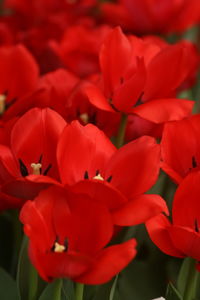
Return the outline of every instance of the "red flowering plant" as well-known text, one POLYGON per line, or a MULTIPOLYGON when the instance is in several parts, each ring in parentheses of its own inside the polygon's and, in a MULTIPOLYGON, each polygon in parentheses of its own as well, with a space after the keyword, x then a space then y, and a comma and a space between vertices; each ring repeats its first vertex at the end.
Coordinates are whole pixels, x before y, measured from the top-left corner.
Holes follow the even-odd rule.
POLYGON ((59 140, 57 151, 57 157, 61 180, 64 185, 72 185, 81 192, 96 196, 101 201, 105 201, 113 213, 113 220, 115 224, 124 226, 142 223, 153 215, 162 212, 168 213, 165 203, 159 195, 143 195, 156 181, 160 167, 160 149, 153 138, 145 136, 128 144, 117 150, 105 135, 99 129, 92 125, 82 126, 76 120, 65 128, 59 140), (105 192, 110 193, 109 199, 103 196, 105 192), (115 193, 112 197, 111 188, 115 193))
MULTIPOLYGON (((106 39, 100 51, 100 61, 102 76, 99 85, 90 84, 84 89, 90 102, 95 106, 102 110, 114 112, 122 112, 125 114, 134 114, 145 120, 161 125, 167 121, 178 120, 190 115, 194 102, 187 100, 182 100, 175 98, 176 92, 190 75, 191 70, 188 66, 190 55, 196 55, 188 43, 181 43, 174 45, 163 45, 162 41, 152 39, 145 41, 139 39, 133 36, 127 37, 123 34, 120 28, 115 28, 106 39)), ((195 64, 197 69, 197 59, 195 64)))
POLYGON ((17 202, 12 198, 8 201, 4 200, 2 209, 4 209, 13 205, 13 207, 19 206, 20 207, 25 200, 34 198, 40 189, 49 184, 50 179, 53 182, 58 180, 59 176, 56 159, 56 148, 59 137, 66 124, 66 123, 62 117, 54 111, 50 109, 44 109, 34 108, 22 116, 15 124, 12 129, 10 136, 10 141, 8 146, 4 145, 0 145, 1 151, 0 150, 1 180, 1 191, 6 194, 6 200, 10 196, 18 198, 17 202), (41 174, 41 187, 39 183, 36 185, 32 182, 27 180, 28 176, 32 176, 41 174), (45 175, 48 175, 48 182, 46 179, 45 175))
POLYGON ((200 175, 199 171, 197 171, 188 175, 182 182, 179 186, 175 194, 172 210, 172 222, 169 221, 167 217, 161 214, 152 219, 146 222, 146 226, 149 234, 154 243, 164 252, 170 255, 178 257, 190 257, 195 259, 197 263, 197 267, 199 270, 199 263, 200 259, 199 252, 200 241, 199 230, 199 181, 200 175), (190 205, 188 205, 188 200, 189 198, 190 205))
POLYGON ((0 22, 0 178, 0 265, 0 299, 33 300, 151 300, 163 296, 167 300, 198 300, 200 291, 198 285, 199 260, 199 176, 199 81, 199 30, 197 26, 186 33, 186 29, 199 21, 200 13, 199 0, 118 1, 74 0, 63 1, 47 0, 5 0, 1 7, 0 22), (165 34, 177 32, 173 43, 166 40, 165 34), (157 34, 163 35, 142 36, 142 34, 157 34), (179 272, 181 258, 184 263, 179 272), (197 115, 192 115, 193 107, 197 115))
POLYGON ((200 152, 199 137, 199 133, 200 115, 195 115, 187 119, 179 121, 166 124, 163 134, 161 145, 162 153, 162 168, 178 185, 190 172, 199 171, 199 156, 200 152))
POLYGON ((144 0, 119 0, 114 3, 107 2, 102 4, 101 8, 102 14, 106 21, 115 25, 119 24, 126 29, 131 29, 134 33, 141 34, 169 33, 174 32, 181 32, 199 21, 200 9, 198 0, 182 0, 178 1, 174 0, 150 0, 152 1, 144 0))
POLYGON ((137 243, 132 239, 119 245, 110 246, 106 247, 112 237, 114 228, 111 216, 107 208, 93 198, 82 194, 76 194, 69 190, 62 189, 54 186, 40 193, 38 197, 33 201, 28 201, 23 207, 20 215, 20 219, 24 224, 25 233, 29 236, 30 240, 29 252, 32 261, 38 270, 40 274, 45 280, 50 281, 54 278, 67 277, 72 279, 77 282, 88 284, 101 284, 109 280, 130 262, 134 257, 136 253, 135 247, 137 243))

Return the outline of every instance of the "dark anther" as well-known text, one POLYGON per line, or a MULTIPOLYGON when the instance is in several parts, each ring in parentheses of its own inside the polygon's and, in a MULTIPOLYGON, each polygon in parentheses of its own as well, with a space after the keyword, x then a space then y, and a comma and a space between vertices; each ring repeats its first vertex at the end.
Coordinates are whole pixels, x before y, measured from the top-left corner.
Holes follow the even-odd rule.
POLYGON ((51 247, 50 251, 53 252, 55 251, 55 244, 51 247))
POLYGON ((19 159, 20 169, 21 175, 24 177, 30 175, 28 173, 28 169, 27 168, 21 159, 19 159))
POLYGON ((197 163, 195 157, 193 155, 192 160, 192 167, 195 168, 197 167, 197 163))
POLYGON ((120 83, 123 84, 124 82, 124 78, 122 76, 120 79, 120 83))
POLYGON ((98 171, 100 170, 96 170, 96 176, 98 176, 100 172, 98 171))
POLYGON ((107 178, 107 182, 111 182, 112 179, 112 175, 107 178))
POLYGON ((85 171, 84 175, 84 179, 89 179, 89 175, 87 171, 85 171))
POLYGON ((41 165, 43 156, 42 153, 39 158, 38 163, 40 163, 41 165))
POLYGON ((196 218, 195 221, 195 230, 198 234, 199 232, 198 222, 196 218))
POLYGON ((94 113, 91 115, 90 116, 89 122, 93 124, 96 124, 96 113, 94 113))
POLYGON ((52 247, 51 246, 51 251, 54 252, 55 248, 55 243, 58 243, 59 239, 57 235, 54 243, 52 247))
MULTIPOLYGON (((5 108, 6 110, 12 105, 16 102, 17 98, 13 98, 11 101, 7 102, 6 101, 5 108)), ((6 97, 6 94, 5 95, 6 97)))
POLYGON ((47 174, 52 167, 52 163, 51 165, 50 163, 43 173, 43 175, 47 175, 47 174))
POLYGON ((68 249, 68 241, 69 240, 65 239, 64 243, 65 249, 65 253, 68 249))

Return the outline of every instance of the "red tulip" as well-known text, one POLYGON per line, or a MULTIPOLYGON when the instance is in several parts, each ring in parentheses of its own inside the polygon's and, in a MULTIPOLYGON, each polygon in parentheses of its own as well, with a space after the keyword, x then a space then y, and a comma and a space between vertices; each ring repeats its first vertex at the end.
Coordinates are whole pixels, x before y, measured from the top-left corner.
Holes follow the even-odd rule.
POLYGON ((200 13, 200 8, 198 0, 182 0, 178 1, 174 0, 128 0, 120 0, 115 3, 103 3, 101 7, 102 14, 105 19, 109 23, 116 25, 121 25, 123 28, 131 30, 135 33, 140 34, 149 34, 164 33, 181 32, 185 30, 189 27, 197 23, 199 19, 200 13))
POLYGON ((102 284, 109 280, 123 269, 134 257, 136 253, 135 247, 137 242, 133 239, 119 245, 107 246, 113 235, 113 225, 111 216, 107 208, 86 195, 74 194, 68 190, 65 190, 54 186, 41 192, 37 198, 33 201, 27 201, 23 207, 21 213, 20 218, 24 226, 25 233, 30 238, 29 253, 32 262, 44 280, 49 281, 55 278, 67 277, 75 281, 87 284, 102 284))
POLYGON ((189 174, 179 186, 175 194, 172 210, 172 224, 167 218, 167 217, 161 214, 150 220, 146 223, 147 230, 153 242, 166 254, 178 257, 184 257, 188 256, 200 261, 200 236, 199 225, 200 221, 199 208, 199 203, 200 187, 199 183, 200 179, 200 171, 189 174))
POLYGON ((77 120, 66 127, 59 141, 57 151, 57 157, 61 180, 64 185, 74 185, 77 191, 91 195, 96 195, 95 198, 105 202, 108 207, 112 210, 115 224, 122 225, 129 225, 141 223, 164 210, 167 214, 166 204, 159 195, 143 195, 156 181, 159 173, 160 157, 160 149, 153 138, 145 136, 128 144, 117 150, 103 132, 91 124, 82 127, 77 120))
POLYGON ((13 105, 25 97, 32 94, 35 88, 39 78, 39 72, 37 64, 31 55, 25 47, 21 45, 16 45, 18 46, 2 47, 0 49, 0 115, 5 119, 13 105))
POLYGON ((75 25, 77 26, 72 26, 67 29, 64 34, 60 44, 58 47, 58 52, 67 68, 78 76, 83 77, 93 74, 99 71, 99 65, 98 56, 101 44, 105 38, 111 30, 109 26, 100 26, 96 28, 88 28, 81 25, 75 25))
POLYGON ((101 49, 100 56, 100 60, 102 75, 102 84, 96 86, 92 84, 84 89, 90 102, 98 108, 107 111, 121 111, 127 114, 135 114, 142 118, 157 124, 163 123, 167 121, 182 119, 190 114, 193 106, 193 101, 177 99, 173 98, 177 90, 186 79, 191 69, 187 67, 192 48, 182 44, 163 46, 157 42, 149 41, 145 42, 135 37, 128 38, 121 32, 120 28, 115 28, 107 37, 101 49))
POLYGON ((163 136, 161 143, 162 159, 163 160, 162 165, 163 170, 177 183, 180 183, 189 173, 194 171, 199 170, 200 158, 200 144, 199 140, 200 124, 200 115, 195 115, 188 119, 169 123, 165 125, 163 136))
POLYGON ((23 198, 22 201, 35 197, 39 190, 50 183, 54 182, 59 179, 59 175, 57 167, 56 154, 56 150, 58 139, 66 124, 60 115, 50 109, 44 109, 34 108, 28 112, 15 123, 11 132, 10 146, 0 145, 0 178, 2 186, 2 190, 6 193, 14 197, 23 198), (38 184, 34 184, 34 182, 26 180, 29 177, 33 177, 38 184), (37 180, 37 175, 41 174, 41 178, 37 180))

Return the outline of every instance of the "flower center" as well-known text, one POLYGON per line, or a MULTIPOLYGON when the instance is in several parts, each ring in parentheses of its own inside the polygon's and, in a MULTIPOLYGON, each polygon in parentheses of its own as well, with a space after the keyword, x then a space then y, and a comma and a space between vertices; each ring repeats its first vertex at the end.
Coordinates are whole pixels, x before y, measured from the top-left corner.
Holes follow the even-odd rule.
POLYGON ((32 174, 35 175, 40 175, 41 173, 42 164, 40 163, 32 163, 31 166, 32 170, 32 174))
POLYGON ((93 177, 93 179, 98 180, 104 181, 104 179, 99 172, 97 175, 93 177))
POLYGON ((81 113, 79 117, 84 124, 88 124, 89 120, 89 115, 87 113, 83 113, 82 115, 81 113))
POLYGON ((66 246, 62 245, 57 242, 55 242, 54 247, 54 252, 58 253, 62 253, 66 251, 67 247, 66 249, 66 246))
POLYGON ((5 104, 6 96, 7 95, 1 94, 0 95, 0 114, 1 116, 4 112, 6 108, 6 102, 5 104))

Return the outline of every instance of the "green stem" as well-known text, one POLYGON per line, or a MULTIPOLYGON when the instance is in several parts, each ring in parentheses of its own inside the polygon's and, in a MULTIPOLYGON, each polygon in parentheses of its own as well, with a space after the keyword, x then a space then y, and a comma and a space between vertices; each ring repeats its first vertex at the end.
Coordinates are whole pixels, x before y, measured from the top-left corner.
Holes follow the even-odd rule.
POLYGON ((14 275, 16 271, 16 267, 18 262, 18 257, 20 252, 23 235, 22 226, 19 220, 19 214, 18 210, 14 210, 10 212, 12 213, 11 214, 13 226, 13 248, 14 250, 12 260, 12 269, 11 271, 14 275))
POLYGON ((54 283, 54 287, 52 295, 52 298, 50 299, 55 300, 61 300, 61 296, 62 284, 62 279, 56 279, 54 283))
POLYGON ((38 283, 38 277, 37 272, 34 267, 30 264, 29 275, 29 298, 27 299, 32 300, 36 300, 37 295, 38 283))
POLYGON ((123 146, 124 142, 125 130, 126 130, 127 120, 127 115, 123 114, 121 116, 120 128, 119 126, 118 134, 116 140, 116 147, 119 148, 122 146, 123 146))
POLYGON ((75 294, 75 299, 78 300, 83 300, 83 297, 84 285, 80 283, 76 283, 75 294))
POLYGON ((195 267, 196 263, 194 259, 190 258, 190 262, 187 277, 187 279, 184 292, 183 300, 192 300, 194 299, 196 295, 197 281, 198 276, 198 272, 197 272, 195 267))

